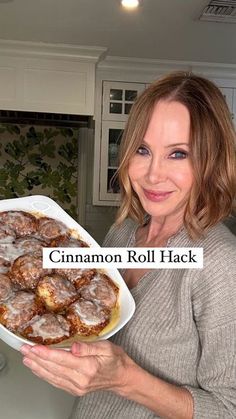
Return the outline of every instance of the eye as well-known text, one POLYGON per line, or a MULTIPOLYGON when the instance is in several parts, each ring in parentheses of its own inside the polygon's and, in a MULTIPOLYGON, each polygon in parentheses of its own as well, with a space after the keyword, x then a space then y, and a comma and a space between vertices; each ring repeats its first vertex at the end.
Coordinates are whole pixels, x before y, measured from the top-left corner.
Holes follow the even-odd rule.
POLYGON ((175 150, 170 156, 171 159, 186 159, 188 156, 188 152, 183 150, 175 150))
POLYGON ((143 145, 142 145, 137 149, 136 154, 143 155, 148 155, 149 153, 149 151, 147 147, 143 145))

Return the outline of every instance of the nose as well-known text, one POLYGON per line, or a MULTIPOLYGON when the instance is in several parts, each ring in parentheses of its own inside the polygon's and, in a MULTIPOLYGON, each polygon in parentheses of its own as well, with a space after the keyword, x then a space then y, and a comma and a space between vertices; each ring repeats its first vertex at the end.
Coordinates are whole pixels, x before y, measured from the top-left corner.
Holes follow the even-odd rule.
POLYGON ((150 162, 147 173, 147 180, 150 184, 154 184, 166 181, 167 175, 167 165, 165 161, 163 159, 159 158, 152 158, 150 161, 150 162))

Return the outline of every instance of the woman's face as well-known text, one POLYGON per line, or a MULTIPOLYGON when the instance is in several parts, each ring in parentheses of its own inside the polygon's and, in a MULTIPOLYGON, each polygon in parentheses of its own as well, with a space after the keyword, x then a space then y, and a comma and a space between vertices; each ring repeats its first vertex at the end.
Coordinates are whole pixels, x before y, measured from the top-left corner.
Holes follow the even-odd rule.
POLYGON ((185 207, 188 200, 191 188, 193 184, 193 175, 189 152, 190 120, 189 110, 183 105, 176 101, 161 100, 155 105, 153 113, 144 138, 136 153, 130 160, 128 172, 132 186, 136 192, 145 211, 153 217, 171 217, 172 220, 183 216, 185 207))

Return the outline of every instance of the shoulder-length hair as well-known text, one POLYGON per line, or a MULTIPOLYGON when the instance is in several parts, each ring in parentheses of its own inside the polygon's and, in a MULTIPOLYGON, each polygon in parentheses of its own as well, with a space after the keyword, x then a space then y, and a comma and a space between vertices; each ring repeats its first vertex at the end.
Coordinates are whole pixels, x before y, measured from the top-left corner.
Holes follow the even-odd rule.
POLYGON ((232 213, 236 192, 236 163, 235 132, 231 116, 224 97, 216 85, 210 81, 200 76, 185 72, 174 72, 160 79, 149 86, 139 97, 133 106, 122 138, 120 149, 120 163, 117 173, 121 190, 121 204, 117 214, 117 224, 121 223, 127 216, 143 224, 146 216, 137 195, 133 189, 128 174, 128 169, 130 160, 136 152, 143 140, 155 105, 159 100, 177 101, 186 106, 190 115, 190 155, 193 171, 194 181, 184 215, 184 224, 190 236, 196 238, 203 234, 209 227, 213 226, 232 213))

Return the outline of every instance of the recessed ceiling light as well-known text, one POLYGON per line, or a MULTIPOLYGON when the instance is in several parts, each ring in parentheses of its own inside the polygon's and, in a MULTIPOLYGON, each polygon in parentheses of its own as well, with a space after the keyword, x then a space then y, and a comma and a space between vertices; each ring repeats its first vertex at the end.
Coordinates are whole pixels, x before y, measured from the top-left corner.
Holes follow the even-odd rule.
POLYGON ((137 8, 140 4, 140 0, 121 0, 121 5, 125 8, 129 9, 133 9, 137 8))

